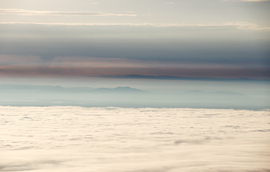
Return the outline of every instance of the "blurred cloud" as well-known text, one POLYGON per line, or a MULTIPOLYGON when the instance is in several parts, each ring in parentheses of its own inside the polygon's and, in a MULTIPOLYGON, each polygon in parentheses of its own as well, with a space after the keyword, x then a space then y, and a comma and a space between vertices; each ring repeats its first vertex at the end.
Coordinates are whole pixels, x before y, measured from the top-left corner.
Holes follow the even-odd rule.
POLYGON ((100 24, 96 25, 76 25, 72 26, 64 25, 47 25, 23 24, 3 24, 1 28, 0 37, 0 49, 2 54, 32 56, 39 56, 44 59, 53 59, 56 57, 81 57, 114 58, 144 60, 161 60, 165 61, 172 60, 178 60, 184 62, 196 62, 200 63, 205 62, 209 63, 214 62, 228 64, 236 63, 267 64, 267 59, 269 53, 268 46, 269 42, 268 37, 270 33, 267 29, 241 23, 241 24, 230 23, 223 26, 206 25, 198 26, 190 26, 152 27, 147 25, 143 26, 105 25, 100 24), (237 27, 243 29, 238 31, 237 27))
POLYGON ((138 15, 136 14, 126 14, 108 13, 88 12, 86 11, 37 11, 33 10, 17 9, 0 9, 0 14, 14 14, 19 15, 34 16, 38 15, 53 16, 119 16, 117 17, 125 16, 134 17, 138 15))
POLYGON ((181 77, 204 78, 246 78, 269 79, 270 74, 268 68, 257 65, 243 64, 240 66, 236 64, 231 64, 229 67, 227 64, 217 63, 192 63, 170 60, 166 61, 158 60, 138 60, 134 59, 112 58, 82 57, 55 57, 47 60, 38 56, 28 56, 8 55, 0 54, 0 76, 70 76, 77 77, 88 76, 129 76, 133 75, 144 76, 155 76, 157 77, 162 76, 181 77))
MULTIPOLYGON (((55 57, 51 58, 35 56, 28 56, 10 55, 0 54, 1 59, 0 60, 0 66, 5 67, 50 67, 55 68, 59 67, 74 68, 147 68, 152 69, 150 68, 169 69, 178 69, 176 68, 191 69, 197 68, 206 69, 226 69, 228 67, 227 64, 217 63, 199 63, 185 62, 174 60, 169 60, 165 61, 161 60, 152 60, 132 59, 118 58, 114 58, 82 57, 55 57)), ((257 68, 262 67, 254 64, 244 63, 240 66, 243 68, 251 68, 249 67, 257 68)), ((240 68, 237 64, 230 64, 229 68, 234 69, 240 68)))
POLYGON ((29 56, 13 55, 8 55, 0 54, 0 67, 3 66, 12 66, 17 65, 22 66, 20 65, 24 66, 25 65, 30 66, 38 64, 41 62, 41 58, 37 56, 29 56))
POLYGON ((171 5, 175 3, 173 2, 166 2, 166 4, 170 4, 171 5))
POLYGON ((134 75, 144 76, 167 77, 202 78, 225 78, 238 79, 242 78, 253 79, 270 79, 270 74, 268 68, 232 68, 228 67, 224 68, 214 68, 216 67, 205 69, 207 68, 192 67, 188 68, 184 67, 174 68, 159 68, 161 67, 153 68, 152 66, 146 67, 91 67, 92 66, 86 67, 63 67, 59 66, 55 67, 46 66, 32 67, 14 66, 8 67, 4 66, 0 68, 0 76, 21 76, 28 77, 54 76, 68 76, 73 77, 98 76, 102 77, 103 76, 107 77, 111 76, 115 77, 126 76, 126 77, 134 75))
POLYGON ((0 20, 2 22, 22 22, 45 23, 89 23, 90 20, 93 23, 130 23, 134 24, 145 23, 177 23, 198 24, 213 23, 236 22, 243 22, 254 23, 262 26, 263 27, 269 27, 269 23, 267 20, 269 5, 268 1, 228 1, 225 3, 221 0, 206 0, 203 2, 199 0, 193 0, 187 1, 183 0, 173 1, 166 0, 146 1, 142 1, 138 2, 133 0, 103 0, 99 2, 82 0, 68 2, 61 0, 54 2, 51 0, 46 1, 42 0, 35 1, 29 0, 25 3, 17 3, 13 0, 2 0, 1 7, 3 10, 0 20), (263 2, 261 3, 233 3, 235 2, 263 2), (93 17, 95 16, 108 16, 106 17, 93 17), (70 16, 68 17, 60 17, 62 16, 70 16))
POLYGON ((270 27, 261 27, 258 25, 254 23, 242 22, 225 22, 221 24, 188 24, 168 23, 36 23, 30 22, 32 23, 26 22, 0 22, 0 24, 5 25, 43 25, 62 26, 129 26, 156 27, 170 27, 175 28, 179 27, 179 28, 183 27, 190 28, 197 28, 216 29, 214 28, 220 29, 225 28, 223 29, 228 29, 228 27, 234 28, 240 30, 250 30, 261 31, 266 30, 266 31, 270 30, 270 27))

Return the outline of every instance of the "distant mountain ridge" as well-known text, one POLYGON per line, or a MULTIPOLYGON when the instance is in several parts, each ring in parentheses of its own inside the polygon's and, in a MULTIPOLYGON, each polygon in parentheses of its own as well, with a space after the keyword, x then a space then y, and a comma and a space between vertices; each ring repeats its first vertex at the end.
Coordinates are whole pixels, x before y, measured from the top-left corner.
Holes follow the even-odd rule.
MULTIPOLYGON (((66 92, 73 93, 71 92, 78 93, 82 92, 93 93, 108 93, 106 94, 115 93, 150 93, 150 92, 134 88, 127 86, 123 86, 112 88, 101 88, 81 87, 64 87, 60 86, 40 85, 42 86, 36 85, 17 85, 3 84, 5 85, 0 85, 0 93, 5 90, 30 91, 42 91, 51 92, 49 91, 56 92, 66 92)), ((199 90, 187 90, 189 91, 180 92, 176 92, 172 94, 177 94, 182 95, 180 94, 201 95, 205 94, 212 95, 225 95, 229 96, 231 95, 240 96, 244 96, 244 94, 234 92, 226 91, 221 91, 207 92, 199 90)))
POLYGON ((193 90, 178 92, 180 91, 174 91, 166 90, 169 92, 150 92, 126 86, 113 88, 101 88, 79 87, 70 87, 52 86, 44 85, 46 86, 24 85, 0 85, 0 106, 74 106, 97 107, 106 107, 110 106, 119 107, 125 107, 138 108, 142 107, 175 108, 225 108, 250 109, 264 109, 269 108, 269 105, 262 99, 250 97, 246 95, 235 92, 225 91, 226 90, 214 91, 193 90))
POLYGON ((145 91, 133 88, 126 86, 127 87, 123 87, 109 88, 101 88, 95 89, 95 91, 102 92, 118 92, 127 93, 129 92, 136 93, 134 92, 139 93, 147 92, 145 91))
POLYGON ((123 87, 109 88, 96 88, 96 89, 88 87, 68 87, 54 86, 44 85, 40 86, 36 85, 12 85, 7 84, 3 85, 0 85, 0 91, 3 90, 28 90, 33 91, 37 90, 44 91, 63 91, 80 92, 84 91, 89 92, 95 92, 99 93, 103 92, 108 93, 118 92, 125 93, 140 93, 147 92, 142 90, 133 88, 127 86, 123 87))

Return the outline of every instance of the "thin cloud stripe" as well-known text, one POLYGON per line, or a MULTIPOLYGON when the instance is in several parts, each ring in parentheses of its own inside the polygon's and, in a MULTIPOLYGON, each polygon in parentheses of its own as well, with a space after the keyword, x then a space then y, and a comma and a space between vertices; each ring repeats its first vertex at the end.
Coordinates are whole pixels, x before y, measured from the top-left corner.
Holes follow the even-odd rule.
POLYGON ((51 16, 115 16, 121 17, 123 16, 128 17, 132 17, 139 16, 136 14, 128 14, 110 13, 95 12, 87 11, 42 11, 34 10, 16 9, 0 9, 0 14, 12 14, 30 16, 42 15, 51 16))
POLYGON ((164 23, 46 23, 28 22, 0 22, 0 25, 12 25, 16 24, 27 25, 39 25, 66 26, 133 26, 144 27, 142 26, 151 27, 186 27, 209 28, 214 27, 212 28, 221 27, 233 27, 239 30, 249 30, 266 31, 270 30, 270 27, 262 27, 254 23, 242 22, 227 22, 219 24, 190 24, 164 23))

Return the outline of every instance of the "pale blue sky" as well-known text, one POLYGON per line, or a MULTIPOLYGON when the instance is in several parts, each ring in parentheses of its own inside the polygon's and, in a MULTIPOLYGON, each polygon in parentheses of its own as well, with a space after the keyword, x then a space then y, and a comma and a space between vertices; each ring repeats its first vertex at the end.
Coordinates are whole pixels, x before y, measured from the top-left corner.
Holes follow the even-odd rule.
POLYGON ((174 0, 98 0, 100 1, 92 0, 60 0, 56 1, 50 0, 1 0, 1 22, 37 22, 42 23, 46 22, 53 23, 131 23, 163 23, 186 24, 221 24, 224 22, 246 22, 258 24, 262 27, 269 27, 269 21, 267 20, 269 16, 269 1, 252 0, 248 1, 234 0, 174 0))

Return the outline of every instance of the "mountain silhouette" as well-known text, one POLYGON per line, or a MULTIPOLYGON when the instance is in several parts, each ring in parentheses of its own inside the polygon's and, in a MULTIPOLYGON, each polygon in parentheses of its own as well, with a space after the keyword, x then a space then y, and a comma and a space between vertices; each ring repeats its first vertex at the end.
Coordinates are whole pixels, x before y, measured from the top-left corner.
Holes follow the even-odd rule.
POLYGON ((145 93, 145 91, 129 87, 118 87, 114 88, 99 88, 94 90, 93 92, 104 93, 145 93))

